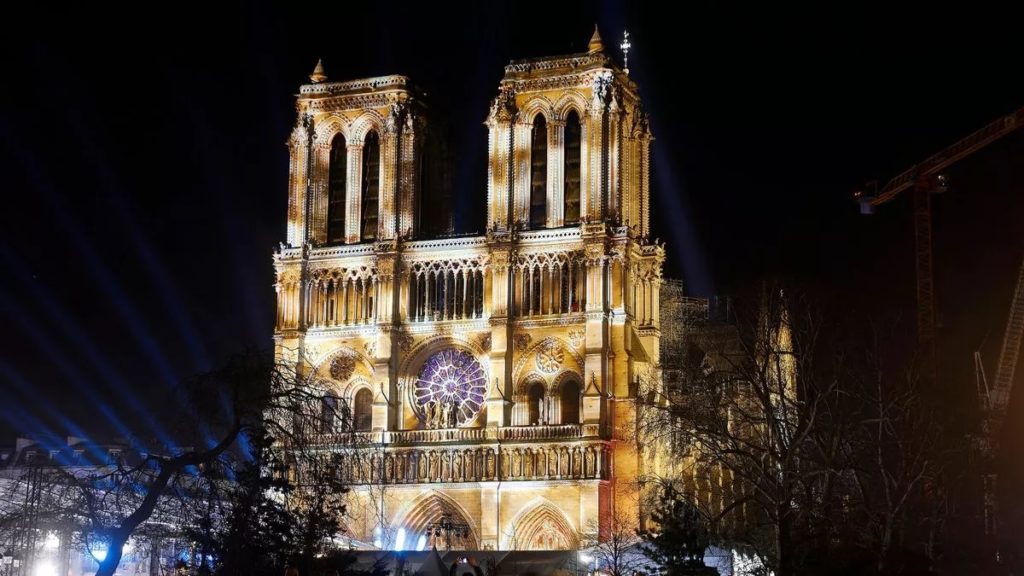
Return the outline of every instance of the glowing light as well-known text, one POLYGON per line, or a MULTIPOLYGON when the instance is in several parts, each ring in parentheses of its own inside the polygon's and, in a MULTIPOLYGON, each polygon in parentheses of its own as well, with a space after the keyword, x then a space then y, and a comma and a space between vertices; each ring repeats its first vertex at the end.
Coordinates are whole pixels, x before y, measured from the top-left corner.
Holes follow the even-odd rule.
POLYGON ((90 549, 89 552, 92 557, 98 562, 102 563, 106 559, 108 550, 105 548, 98 548, 96 549, 90 549))
POLYGON ((379 549, 382 548, 383 545, 381 537, 381 529, 379 526, 374 529, 374 546, 379 549))
POLYGON ((484 402, 486 387, 486 377, 482 367, 472 355, 460 350, 441 350, 427 359, 414 386, 415 403, 414 408, 422 420, 440 422, 444 428, 469 421, 478 413, 484 402), (438 412, 449 406, 454 409, 454 421, 444 422, 438 416, 438 412))
POLYGON ((416 550, 418 551, 422 551, 425 549, 426 545, 426 536, 421 534, 418 539, 416 550))
POLYGON ((44 543, 44 549, 49 550, 54 550, 58 548, 60 543, 59 537, 53 532, 47 534, 44 543))
POLYGON ((37 564, 33 572, 33 576, 58 576, 58 572, 55 566, 51 563, 44 561, 37 564))
POLYGON ((398 529, 396 537, 395 550, 399 551, 404 550, 406 537, 406 532, 404 527, 398 529))
POLYGON ((628 62, 629 49, 632 47, 629 41, 629 32, 624 30, 624 38, 622 43, 620 46, 623 52, 623 68, 625 73, 628 74, 629 73, 628 62))

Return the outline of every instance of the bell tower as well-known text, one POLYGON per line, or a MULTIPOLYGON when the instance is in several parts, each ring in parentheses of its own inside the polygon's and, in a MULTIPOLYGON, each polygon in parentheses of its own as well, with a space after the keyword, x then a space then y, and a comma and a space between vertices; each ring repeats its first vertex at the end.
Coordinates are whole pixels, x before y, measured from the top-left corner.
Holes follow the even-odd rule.
POLYGON ((508 65, 487 118, 489 156, 488 223, 494 230, 556 228, 585 222, 605 222, 628 226, 634 235, 644 237, 649 233, 649 148, 651 137, 646 116, 640 104, 637 87, 625 71, 617 66, 607 54, 596 27, 586 53, 566 57, 514 61, 508 65))
POLYGON ((413 212, 419 201, 421 179, 419 173, 425 127, 423 106, 417 90, 406 77, 397 75, 343 82, 329 82, 319 61, 309 84, 301 87, 297 106, 298 120, 288 142, 291 166, 287 244, 294 247, 305 245, 350 244, 379 241, 393 241, 400 235, 416 237, 418 221, 413 212))

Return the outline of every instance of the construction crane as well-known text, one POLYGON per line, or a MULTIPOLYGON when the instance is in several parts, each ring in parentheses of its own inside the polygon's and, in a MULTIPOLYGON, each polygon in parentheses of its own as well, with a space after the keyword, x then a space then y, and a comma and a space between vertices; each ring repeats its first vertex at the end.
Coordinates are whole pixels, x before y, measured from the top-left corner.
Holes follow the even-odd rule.
POLYGON ((942 151, 916 164, 890 180, 878 191, 857 191, 854 195, 860 205, 862 214, 872 214, 876 207, 891 201, 904 191, 912 189, 914 193, 914 230, 916 255, 917 319, 918 342, 925 356, 925 376, 935 381, 935 355, 934 344, 935 316, 932 262, 931 194, 946 192, 947 182, 942 170, 1024 125, 1024 107, 994 121, 942 151))
POLYGON ((996 487, 997 475, 994 463, 999 447, 999 441, 1007 412, 1022 341, 1024 337, 1024 259, 1022 262, 1011 301, 993 385, 989 386, 979 351, 974 356, 980 407, 982 415, 980 435, 978 444, 985 468, 983 476, 983 504, 985 531, 987 535, 994 537, 997 533, 996 504, 996 487))

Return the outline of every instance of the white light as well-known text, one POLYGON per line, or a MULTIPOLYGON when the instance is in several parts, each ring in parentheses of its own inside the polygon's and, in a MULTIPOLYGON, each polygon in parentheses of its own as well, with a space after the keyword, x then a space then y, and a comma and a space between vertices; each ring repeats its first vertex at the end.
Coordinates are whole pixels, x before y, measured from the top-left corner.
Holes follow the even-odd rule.
POLYGON ((60 542, 59 538, 56 534, 51 532, 47 534, 44 544, 44 548, 47 550, 54 550, 58 548, 60 542))
POLYGON ((382 548, 381 529, 378 525, 374 530, 374 546, 379 549, 382 548))
POLYGON ((579 561, 585 563, 590 563, 593 559, 592 557, 586 554, 581 552, 579 555, 579 561))
POLYGON ((420 534, 417 544, 417 551, 422 551, 425 549, 426 543, 426 539, 425 535, 420 534))
POLYGON ((406 533, 404 527, 399 527, 396 537, 395 547, 394 549, 399 551, 404 550, 405 545, 406 533))
POLYGON ((102 562, 106 559, 107 553, 107 548, 102 548, 100 549, 92 549, 89 551, 91 556, 98 562, 102 562))
POLYGON ((41 562, 37 564, 34 570, 34 576, 59 576, 56 567, 52 564, 48 562, 41 562))

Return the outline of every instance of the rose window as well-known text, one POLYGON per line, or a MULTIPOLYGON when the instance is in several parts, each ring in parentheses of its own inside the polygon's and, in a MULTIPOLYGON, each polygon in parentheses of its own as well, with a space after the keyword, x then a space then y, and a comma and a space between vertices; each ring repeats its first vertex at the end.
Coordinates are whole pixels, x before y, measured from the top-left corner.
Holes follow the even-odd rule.
POLYGON ((450 349, 437 352, 426 360, 413 387, 414 407, 419 418, 426 423, 429 428, 446 428, 461 425, 471 420, 480 410, 484 402, 486 391, 486 376, 479 362, 470 354, 463 351, 450 349))

